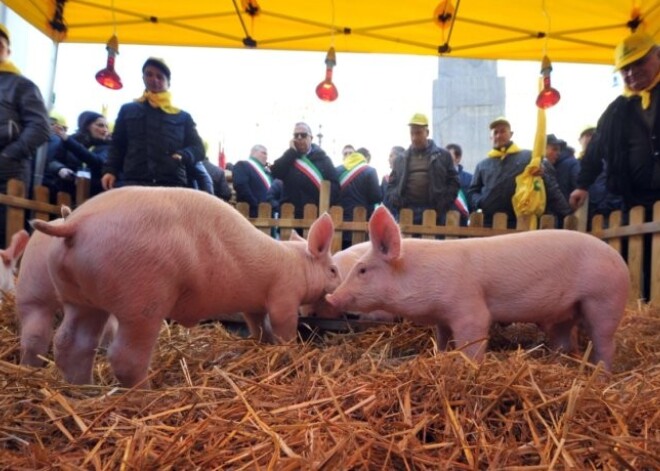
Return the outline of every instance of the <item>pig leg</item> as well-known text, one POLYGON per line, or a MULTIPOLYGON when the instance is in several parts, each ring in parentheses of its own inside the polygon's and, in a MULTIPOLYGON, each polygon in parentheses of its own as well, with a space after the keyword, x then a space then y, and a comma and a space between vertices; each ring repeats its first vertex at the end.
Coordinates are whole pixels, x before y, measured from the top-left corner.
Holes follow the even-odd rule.
POLYGON ((575 323, 573 319, 569 319, 569 320, 551 325, 543 329, 548 337, 548 341, 550 348, 557 351, 569 353, 577 352, 577 331, 574 329, 575 323))
POLYGON ((104 348, 108 348, 115 336, 118 326, 118 322, 115 316, 110 315, 107 321, 103 331, 100 343, 100 346, 104 348))
POLYGON ((439 351, 447 351, 448 348, 448 344, 452 337, 452 331, 448 326, 443 323, 438 323, 436 326, 436 340, 439 351))
POLYGON ((102 331, 108 316, 106 312, 69 304, 65 304, 63 320, 55 335, 54 342, 54 350, 55 362, 62 372, 65 380, 73 384, 93 384, 92 376, 93 362, 102 331))
POLYGON ((600 332, 591 336, 593 344, 593 351, 590 357, 590 362, 594 364, 598 364, 598 362, 602 361, 606 371, 611 372, 615 350, 615 346, 614 331, 610 334, 600 332))
POLYGON ((162 322, 160 318, 152 318, 148 319, 137 317, 132 313, 121 319, 142 319, 138 322, 119 322, 115 336, 108 349, 107 355, 114 373, 122 387, 131 388, 139 385, 142 389, 149 389, 150 385, 147 379, 149 365, 153 351, 159 335, 162 322))
POLYGON ((297 339, 298 323, 297 306, 288 306, 281 309, 272 309, 269 314, 270 325, 272 326, 272 333, 276 340, 276 341, 285 343, 297 339))
POLYGON ((38 357, 47 355, 54 327, 54 317, 56 309, 53 309, 49 306, 22 306, 20 310, 20 326, 21 336, 20 340, 21 350, 21 355, 20 364, 37 367, 43 366, 44 361, 38 357))
POLYGON ((593 345, 593 351, 590 357, 590 361, 595 364, 602 360, 606 371, 611 371, 615 352, 615 333, 617 329, 625 308, 625 299, 623 299, 620 307, 613 307, 609 304, 605 305, 597 302, 588 303, 584 303, 582 312, 583 314, 582 320, 587 334, 591 340, 593 345))
POLYGON ((459 349, 469 357, 477 361, 481 361, 485 352, 490 325, 490 313, 485 305, 472 305, 463 310, 456 311, 450 325, 454 340, 451 344, 457 349, 459 349))
POLYGON ((275 340, 272 329, 268 321, 266 312, 244 312, 243 315, 252 337, 257 340, 262 342, 271 344, 275 343, 275 340))

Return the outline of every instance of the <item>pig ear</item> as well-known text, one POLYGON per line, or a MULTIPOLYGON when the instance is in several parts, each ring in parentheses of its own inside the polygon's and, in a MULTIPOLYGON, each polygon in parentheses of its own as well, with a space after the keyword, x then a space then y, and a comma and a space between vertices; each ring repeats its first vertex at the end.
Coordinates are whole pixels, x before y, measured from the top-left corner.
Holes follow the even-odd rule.
POLYGON ((310 228, 308 238, 308 250, 313 256, 318 257, 330 251, 332 239, 334 231, 334 226, 331 218, 327 213, 325 213, 315 221, 310 228))
POLYGON ((11 261, 16 262, 23 252, 28 242, 29 238, 29 234, 24 230, 20 230, 12 236, 10 246, 6 249, 5 253, 11 261))
POLYGON ((292 241, 301 241, 306 242, 306 241, 303 237, 299 235, 295 229, 294 228, 291 232, 289 240, 292 241))
POLYGON ((380 206, 375 210, 370 219, 369 224, 369 235, 372 245, 374 251, 387 261, 394 260, 400 256, 401 244, 401 236, 400 229, 395 220, 389 211, 385 206, 380 206))
POLYGON ((70 207, 65 205, 62 205, 60 209, 62 218, 66 219, 71 213, 72 211, 70 207))

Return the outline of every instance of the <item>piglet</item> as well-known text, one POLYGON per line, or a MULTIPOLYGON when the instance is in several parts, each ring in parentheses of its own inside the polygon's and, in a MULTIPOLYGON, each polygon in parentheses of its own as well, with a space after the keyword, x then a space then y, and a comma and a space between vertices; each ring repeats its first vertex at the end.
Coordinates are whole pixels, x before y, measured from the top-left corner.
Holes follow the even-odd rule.
POLYGON ((371 248, 358 262, 336 290, 325 298, 339 309, 367 312, 377 309, 391 310, 414 322, 436 325, 439 348, 445 349, 450 339, 469 356, 479 360, 483 357, 490 325, 494 322, 526 322, 538 324, 548 336, 552 347, 571 351, 575 348, 571 332, 576 323, 582 323, 593 343, 592 363, 602 361, 606 370, 611 370, 615 347, 614 335, 625 310, 629 287, 629 277, 627 267, 619 253, 602 241, 590 235, 566 230, 542 230, 483 238, 443 241, 403 239, 394 218, 385 207, 379 207, 368 222, 371 248))
MULTIPOLYGON (((371 242, 362 242, 349 247, 333 254, 332 258, 338 269, 341 279, 345 278, 356 263, 371 247, 371 242)), ((301 306, 301 315, 306 316, 314 315, 315 317, 332 319, 342 317, 344 311, 333 306, 322 297, 316 302, 310 305, 301 306)), ((398 316, 383 310, 378 310, 365 313, 358 313, 359 318, 364 320, 390 322, 397 320, 398 316)))
POLYGON ((279 242, 262 233, 231 206, 206 193, 183 188, 126 187, 99 194, 79 207, 61 224, 32 221, 35 229, 55 237, 50 244, 47 269, 64 306, 64 319, 54 338, 55 361, 67 381, 74 383, 91 383, 94 351, 109 312, 116 317, 119 326, 107 353, 113 372, 123 387, 148 386, 147 373, 150 360, 163 320, 168 318, 188 327, 215 316, 242 311, 253 336, 269 342, 293 340, 297 332, 297 314, 300 303, 308 303, 337 288, 340 279, 331 258, 330 247, 334 229, 331 218, 325 213, 310 227, 308 242, 279 242))
MULTIPOLYGON (((47 258, 50 242, 57 240, 36 230, 27 243, 21 263, 20 271, 16 285, 16 306, 18 314, 20 327, 21 364, 31 366, 40 366, 44 363, 41 357, 47 354, 50 344, 56 314, 62 310, 62 306, 58 298, 57 293, 48 273, 47 258)), ((113 316, 109 316, 101 338, 101 345, 106 346, 110 344, 116 330, 116 320, 113 316)), ((62 206, 62 217, 50 223, 56 225, 62 224, 71 212, 70 208, 62 206)))
POLYGON ((0 258, 2 261, 2 265, 0 265, 0 293, 13 293, 15 288, 15 277, 16 267, 19 260, 24 251, 29 239, 29 234, 24 230, 20 230, 13 235, 9 246, 5 249, 0 250, 0 258))

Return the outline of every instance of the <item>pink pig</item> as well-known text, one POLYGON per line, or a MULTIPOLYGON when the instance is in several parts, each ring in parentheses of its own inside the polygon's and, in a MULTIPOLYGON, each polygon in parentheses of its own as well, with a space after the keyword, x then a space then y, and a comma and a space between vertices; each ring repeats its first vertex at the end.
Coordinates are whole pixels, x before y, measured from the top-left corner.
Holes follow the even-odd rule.
MULTIPOLYGON (((351 269, 364 254, 371 248, 371 242, 362 242, 335 253, 332 258, 337 266, 340 275, 342 279, 346 277, 351 269)), ((301 314, 304 316, 314 315, 320 318, 339 318, 343 316, 344 311, 333 306, 324 299, 326 298, 322 298, 311 305, 306 305, 301 307, 301 314)), ((386 321, 390 322, 396 320, 397 316, 389 313, 383 310, 378 310, 359 314, 360 319, 375 321, 386 321)))
POLYGON ((629 289, 629 277, 627 267, 620 255, 605 243, 590 235, 566 230, 542 230, 483 238, 445 241, 402 239, 399 228, 387 208, 379 207, 368 222, 372 248, 356 265, 338 288, 325 299, 338 308, 365 312, 380 309, 392 310, 415 322, 436 325, 439 348, 445 349, 450 339, 468 355, 478 360, 482 358, 490 325, 494 322, 526 322, 538 324, 548 336, 552 347, 574 350, 571 332, 577 322, 583 323, 594 345, 591 362, 603 361, 605 368, 611 370, 615 347, 614 334, 624 313, 629 289))
MULTIPOLYGON (((32 366, 41 366, 44 361, 39 357, 47 354, 49 347, 56 313, 62 310, 62 306, 58 298, 57 293, 49 275, 47 267, 47 256, 51 242, 58 240, 40 232, 35 231, 30 238, 25 249, 21 264, 20 272, 16 286, 16 306, 19 318, 21 335, 21 364, 32 366)), ((103 332, 101 344, 107 346, 113 338, 117 325, 114 316, 110 316, 103 332)), ((62 206, 62 214, 65 219, 71 213, 70 208, 62 206)), ((58 219, 50 223, 58 225, 63 223, 64 219, 58 219)))
POLYGON ((95 196, 77 209, 60 225, 33 220, 35 229, 57 237, 50 245, 47 268, 64 305, 64 321, 55 336, 55 360, 67 380, 73 383, 90 383, 95 349, 109 312, 118 319, 117 333, 108 350, 109 361, 121 385, 131 387, 141 384, 148 387, 147 373, 151 355, 164 318, 189 326, 218 315, 242 311, 252 334, 265 341, 290 341, 296 337, 298 307, 303 302, 311 302, 337 287, 340 280, 331 258, 330 247, 334 229, 331 218, 326 213, 311 225, 308 242, 279 242, 262 233, 229 205, 209 194, 184 188, 123 187, 95 196))
POLYGON ((0 258, 2 262, 0 266, 0 292, 3 293, 13 292, 15 287, 15 273, 17 264, 28 242, 29 236, 26 230, 21 230, 13 234, 9 247, 0 251, 0 258))

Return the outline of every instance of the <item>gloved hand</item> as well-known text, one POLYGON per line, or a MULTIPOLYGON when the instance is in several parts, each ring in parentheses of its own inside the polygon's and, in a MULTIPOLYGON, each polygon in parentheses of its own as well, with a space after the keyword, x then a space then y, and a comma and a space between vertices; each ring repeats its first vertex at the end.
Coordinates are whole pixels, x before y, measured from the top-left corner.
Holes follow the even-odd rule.
POLYGON ((58 171, 58 175, 61 179, 66 180, 73 180, 75 177, 76 173, 72 170, 68 168, 63 168, 58 171))

